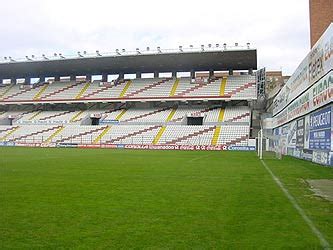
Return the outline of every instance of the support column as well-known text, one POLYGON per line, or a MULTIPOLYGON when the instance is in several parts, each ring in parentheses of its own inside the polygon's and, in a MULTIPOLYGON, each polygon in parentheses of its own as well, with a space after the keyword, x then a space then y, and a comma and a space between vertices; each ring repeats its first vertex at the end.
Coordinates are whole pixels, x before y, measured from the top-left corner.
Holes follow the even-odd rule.
POLYGON ((70 75, 70 81, 75 81, 76 80, 76 76, 74 75, 70 75))
POLYGON ((137 72, 136 74, 136 78, 139 79, 141 78, 141 72, 137 72))
POLYGON ((26 77, 24 83, 26 84, 30 84, 31 82, 31 81, 30 77, 26 77))
POLYGON ((212 78, 214 75, 214 70, 209 70, 209 78, 212 78))
POLYGON ((233 75, 233 70, 231 68, 229 71, 229 75, 233 75))
POLYGON ((45 82, 45 77, 39 77, 39 82, 41 83, 45 82))
POLYGON ((175 71, 172 72, 172 77, 175 78, 177 77, 177 72, 175 71))
POLYGON ((253 75, 253 69, 252 68, 248 70, 248 74, 251 75, 253 75))
POLYGON ((91 82, 92 80, 92 75, 88 74, 90 75, 86 75, 86 80, 87 82, 91 82))
POLYGON ((119 74, 119 78, 118 76, 119 80, 123 80, 124 78, 124 73, 122 72, 120 73, 119 74))
POLYGON ((16 78, 11 78, 11 84, 16 84, 16 78))
POLYGON ((100 81, 104 82, 107 82, 108 78, 108 74, 104 73, 103 75, 102 73, 102 80, 100 81))
POLYGON ((0 85, 4 84, 3 83, 3 79, 1 77, 0 79, 0 85))
POLYGON ((154 73, 154 78, 159 78, 159 73, 160 72, 156 71, 154 73))
POLYGON ((54 77, 55 81, 58 81, 59 83, 60 79, 60 76, 56 76, 54 77))
POLYGON ((195 77, 195 72, 196 71, 192 70, 191 69, 190 74, 191 79, 194 79, 195 77))

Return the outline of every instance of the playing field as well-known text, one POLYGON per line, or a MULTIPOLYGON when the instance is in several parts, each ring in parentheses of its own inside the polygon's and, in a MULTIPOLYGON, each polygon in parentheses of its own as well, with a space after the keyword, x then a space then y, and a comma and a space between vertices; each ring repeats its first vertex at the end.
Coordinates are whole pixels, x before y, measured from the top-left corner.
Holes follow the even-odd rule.
MULTIPOLYGON (((105 150, 10 148, 0 148, 0 248, 94 248, 139 248, 160 249, 257 248, 283 249, 288 248, 321 248, 321 244, 317 236, 311 229, 253 152, 132 151, 128 150, 105 150)), ((314 196, 307 186, 306 179, 333 179, 333 170, 311 163, 286 157, 282 160, 265 160, 267 165, 286 188, 324 238, 333 246, 333 203, 314 196)))

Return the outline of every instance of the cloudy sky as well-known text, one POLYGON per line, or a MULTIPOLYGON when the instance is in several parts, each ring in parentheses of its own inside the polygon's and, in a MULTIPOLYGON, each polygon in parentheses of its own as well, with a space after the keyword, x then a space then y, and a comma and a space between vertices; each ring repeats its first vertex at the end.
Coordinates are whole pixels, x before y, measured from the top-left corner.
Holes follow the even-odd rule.
POLYGON ((9 56, 16 58, 22 58, 26 55, 37 55, 58 53, 69 54, 74 54, 78 51, 84 51, 93 52, 98 49, 102 52, 113 51, 117 48, 131 50, 141 48, 161 46, 161 48, 176 48, 180 45, 187 46, 191 44, 196 45, 221 43, 233 44, 237 42, 244 45, 248 42, 258 50, 258 65, 273 70, 278 70, 282 69, 285 74, 291 74, 305 56, 309 49, 309 19, 308 0, 281 0, 277 1, 269 0, 228 0, 184 1, 175 0, 161 1, 142 0, 138 1, 122 0, 118 1, 106 0, 1 0, 0 32, 1 36, 0 49, 0 57, 9 56))

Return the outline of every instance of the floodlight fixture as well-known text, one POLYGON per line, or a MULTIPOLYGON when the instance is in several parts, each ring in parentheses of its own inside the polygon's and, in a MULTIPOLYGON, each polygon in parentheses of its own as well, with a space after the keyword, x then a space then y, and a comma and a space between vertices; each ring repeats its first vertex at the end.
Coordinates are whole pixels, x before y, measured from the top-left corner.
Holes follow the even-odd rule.
POLYGON ((192 49, 193 49, 193 45, 188 46, 192 49))
POLYGON ((149 51, 150 51, 150 47, 147 47, 146 50, 149 51))
POLYGON ((29 61, 33 60, 27 56, 25 56, 28 61, 29 61))
POLYGON ((250 49, 250 43, 248 41, 247 46, 247 48, 250 49))
POLYGON ((212 44, 208 44, 208 47, 211 48, 212 46, 212 44))
POLYGON ((225 42, 223 45, 224 50, 228 49, 227 48, 227 44, 225 42))
POLYGON ((216 48, 219 48, 220 45, 217 43, 216 44, 216 48))
POLYGON ((42 54, 43 59, 48 60, 48 59, 45 54, 42 54))
POLYGON ((204 51, 204 45, 201 45, 201 50, 204 51))
POLYGON ((235 46, 238 47, 238 43, 236 41, 235 46))
POLYGON ((102 56, 99 51, 100 50, 96 50, 97 57, 98 56, 102 56))
POLYGON ((158 45, 157 50, 160 54, 161 52, 162 54, 160 46, 159 47, 158 45))
POLYGON ((83 51, 83 54, 86 55, 87 53, 87 51, 83 51))
POLYGON ((116 51, 117 55, 121 55, 118 48, 117 50, 116 48, 116 51))
POLYGON ((179 49, 182 53, 183 51, 183 46, 179 46, 179 49))
MULTIPOLYGON (((54 57, 57 57, 57 53, 54 53, 54 57)), ((78 53, 79 53, 79 52, 78 51, 78 53)))
POLYGON ((63 59, 65 59, 65 57, 61 54, 63 53, 59 53, 59 57, 63 59))
POLYGON ((83 56, 79 50, 77 53, 79 57, 83 57, 83 56))
POLYGON ((15 62, 15 60, 10 56, 8 57, 11 62, 15 62))
POLYGON ((140 50, 141 49, 137 48, 136 49, 137 54, 141 54, 140 50))
POLYGON ((122 51, 124 54, 126 50, 124 49, 122 49, 122 51))
POLYGON ((7 60, 7 57, 5 55, 4 60, 7 60))

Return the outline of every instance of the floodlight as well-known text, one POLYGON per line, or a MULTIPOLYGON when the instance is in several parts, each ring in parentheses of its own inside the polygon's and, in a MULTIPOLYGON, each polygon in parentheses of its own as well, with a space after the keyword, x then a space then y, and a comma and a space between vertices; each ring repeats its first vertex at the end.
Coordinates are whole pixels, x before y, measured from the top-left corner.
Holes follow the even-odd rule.
POLYGON ((59 55, 62 59, 66 59, 65 58, 62 54, 63 53, 59 53, 59 55))
POLYGON ((45 55, 46 54, 42 54, 42 56, 45 60, 49 60, 48 59, 45 55))
POLYGON ((102 56, 99 51, 100 50, 96 50, 96 54, 99 56, 102 56))
POLYGON ((183 47, 181 46, 179 46, 179 49, 182 53, 183 51, 183 47))
MULTIPOLYGON (((57 53, 54 53, 54 57, 57 57, 57 53)), ((79 53, 79 52, 78 51, 78 53, 79 53)))
POLYGON ((201 45, 201 50, 204 51, 204 45, 201 45))
POLYGON ((117 55, 121 55, 118 48, 117 50, 116 48, 116 51, 117 55))
POLYGON ((83 57, 83 56, 79 50, 77 53, 79 57, 83 57))
POLYGON ((149 51, 150 49, 150 47, 147 47, 146 50, 149 51))
POLYGON ((157 49, 159 53, 161 53, 161 49, 159 45, 157 48, 157 49))
POLYGON ((247 46, 247 48, 250 49, 250 43, 248 41, 247 46))
POLYGON ((122 49, 123 54, 126 50, 124 49, 122 49))
POLYGON ((218 42, 217 44, 216 42, 216 48, 220 47, 219 46, 218 42))
POLYGON ((227 48, 227 44, 225 43, 224 42, 223 46, 226 51, 227 48))
POLYGON ((7 57, 5 55, 4 60, 7 60, 7 57))
POLYGON ((136 50, 137 54, 141 54, 139 48, 136 48, 136 50))
POLYGON ((208 47, 211 48, 212 46, 212 44, 208 44, 208 47))
POLYGON ((236 48, 238 45, 237 41, 235 44, 236 48))
POLYGON ((193 45, 188 46, 192 49, 193 49, 193 45))
POLYGON ((86 55, 87 53, 87 51, 84 51, 83 54, 86 55))

